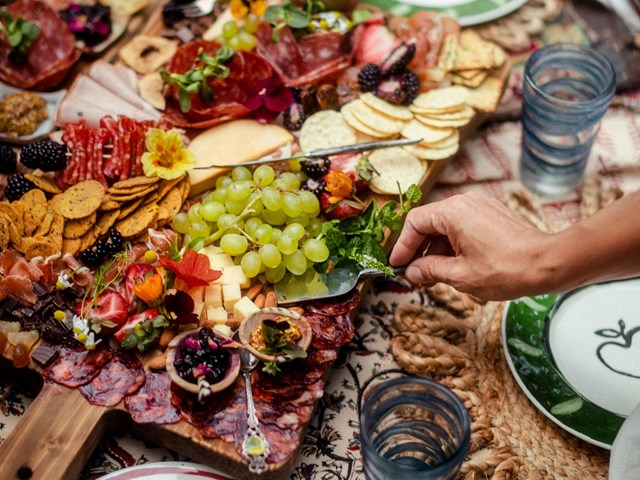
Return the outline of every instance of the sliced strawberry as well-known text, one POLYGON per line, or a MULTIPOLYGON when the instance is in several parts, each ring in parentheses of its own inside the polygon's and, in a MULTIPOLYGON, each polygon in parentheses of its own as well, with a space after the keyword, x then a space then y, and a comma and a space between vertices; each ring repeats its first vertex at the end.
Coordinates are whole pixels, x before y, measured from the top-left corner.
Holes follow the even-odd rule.
POLYGON ((88 319, 93 323, 101 325, 101 333, 110 333, 127 321, 127 303, 124 297, 118 292, 112 289, 107 289, 98 296, 94 305, 88 298, 76 306, 76 314, 88 319))
POLYGON ((160 313, 157 308, 149 308, 137 314, 129 316, 125 324, 120 327, 114 334, 114 338, 119 342, 125 339, 130 332, 132 332, 136 325, 145 321, 155 319, 160 313))
POLYGON ((376 24, 368 24, 364 29, 354 50, 354 56, 356 64, 367 63, 372 63, 379 64, 386 55, 394 49, 400 40, 384 25, 376 24))
POLYGON ((364 211, 365 205, 353 199, 344 199, 335 204, 331 204, 329 201, 330 193, 325 192, 320 196, 320 201, 322 210, 328 218, 341 220, 348 217, 360 215, 364 211))
POLYGON ((125 297, 129 305, 132 305, 135 299, 134 286, 142 283, 150 276, 158 272, 154 266, 147 264, 130 264, 125 273, 125 297))

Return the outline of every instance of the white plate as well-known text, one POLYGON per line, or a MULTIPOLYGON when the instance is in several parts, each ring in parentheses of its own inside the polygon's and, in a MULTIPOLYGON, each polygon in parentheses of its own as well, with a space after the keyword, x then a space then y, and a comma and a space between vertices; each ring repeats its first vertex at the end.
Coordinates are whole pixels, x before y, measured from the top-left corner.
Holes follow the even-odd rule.
POLYGON ((127 468, 103 476, 98 480, 134 480, 138 479, 151 480, 234 480, 227 476, 212 468, 200 464, 184 462, 159 462, 157 463, 150 463, 127 468))
POLYGON ((640 476, 640 455, 637 454, 640 449, 640 403, 628 418, 624 422, 612 446, 609 469, 609 480, 637 480, 640 476))
POLYGON ((506 359, 518 384, 536 407, 559 426, 580 438, 603 448, 610 448, 623 422, 640 400, 640 278, 588 286, 564 295, 544 295, 525 298, 508 303, 503 320, 503 336, 506 359))
MULTIPOLYGON (((45 100, 48 118, 44 120, 32 134, 16 137, 11 137, 0 131, 0 140, 5 142, 22 145, 34 142, 44 138, 53 130, 54 126, 53 122, 55 118, 57 109, 60 102, 66 93, 66 90, 60 90, 58 91, 45 93, 43 92, 34 92, 45 100)), ((22 90, 5 84, 0 81, 0 98, 4 98, 8 94, 22 91, 22 90)))
POLYGON ((421 10, 427 10, 449 15, 457 18, 461 26, 470 26, 490 21, 501 17, 513 12, 526 3, 527 0, 365 0, 363 2, 372 4, 387 10, 396 15, 410 15, 421 10))

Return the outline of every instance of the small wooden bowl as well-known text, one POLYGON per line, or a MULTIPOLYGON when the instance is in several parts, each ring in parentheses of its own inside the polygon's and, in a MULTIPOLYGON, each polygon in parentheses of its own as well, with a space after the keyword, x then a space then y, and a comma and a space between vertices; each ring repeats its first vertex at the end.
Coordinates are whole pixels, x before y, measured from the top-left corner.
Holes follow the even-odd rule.
MULTIPOLYGON (((169 344, 167 350, 167 370, 173 382, 185 390, 196 395, 199 393, 199 386, 184 379, 179 375, 174 365, 178 348, 185 338, 189 336, 198 334, 201 328, 188 330, 174 337, 169 344)), ((240 369, 240 356, 239 351, 230 349, 230 364, 225 376, 221 381, 211 385, 209 390, 213 393, 223 390, 231 385, 239 375, 240 369)), ((212 328, 213 335, 217 338, 223 340, 230 340, 226 337, 212 328)))
POLYGON ((296 312, 284 308, 274 307, 270 308, 264 308, 251 314, 244 318, 240 324, 238 331, 239 339, 248 351, 261 360, 265 362, 274 361, 278 363, 283 363, 293 360, 287 356, 280 356, 266 355, 260 352, 252 346, 249 342, 250 335, 255 329, 260 328, 263 320, 274 320, 279 317, 284 317, 294 322, 300 331, 301 337, 296 344, 306 352, 310 344, 312 337, 312 329, 307 319, 296 312))

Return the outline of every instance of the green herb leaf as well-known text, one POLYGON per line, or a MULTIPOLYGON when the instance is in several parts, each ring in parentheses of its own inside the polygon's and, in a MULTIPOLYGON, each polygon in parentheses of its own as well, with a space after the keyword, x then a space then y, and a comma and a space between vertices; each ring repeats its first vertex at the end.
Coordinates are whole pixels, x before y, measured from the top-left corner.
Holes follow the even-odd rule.
POLYGON ((122 341, 120 344, 121 348, 129 350, 132 349, 136 347, 138 341, 137 336, 132 333, 129 333, 122 341))
POLYGON ((351 20, 353 25, 356 25, 362 23, 372 17, 372 12, 368 10, 360 9, 355 9, 352 11, 351 20))
POLYGON ((412 184, 405 193, 405 196, 408 202, 412 204, 416 204, 417 203, 421 200, 422 196, 422 191, 414 184, 412 184))

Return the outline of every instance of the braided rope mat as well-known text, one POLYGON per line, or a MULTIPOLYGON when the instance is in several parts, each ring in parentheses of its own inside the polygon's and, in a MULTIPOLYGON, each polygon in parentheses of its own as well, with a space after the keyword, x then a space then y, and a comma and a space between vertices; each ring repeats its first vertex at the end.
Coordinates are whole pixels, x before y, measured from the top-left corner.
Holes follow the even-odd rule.
MULTIPOLYGON (((574 479, 605 480, 608 475, 609 452, 580 440, 560 428, 538 411, 521 390, 512 375, 505 359, 501 339, 501 321, 505 303, 483 303, 474 297, 461 293, 446 285, 439 284, 426 290, 433 303, 429 306, 409 304, 398 307, 394 319, 394 335, 391 341, 391 351, 397 364, 408 373, 432 378, 452 389, 464 403, 472 418, 472 434, 469 455, 458 477, 466 480, 485 479, 501 480, 506 479, 574 479)), ((621 192, 603 187, 598 177, 586 178, 581 193, 580 213, 582 218, 588 217, 621 196, 621 192)), ((549 232, 557 231, 566 226, 555 225, 544 216, 542 209, 530 195, 523 191, 509 193, 504 203, 542 230, 549 232)))

